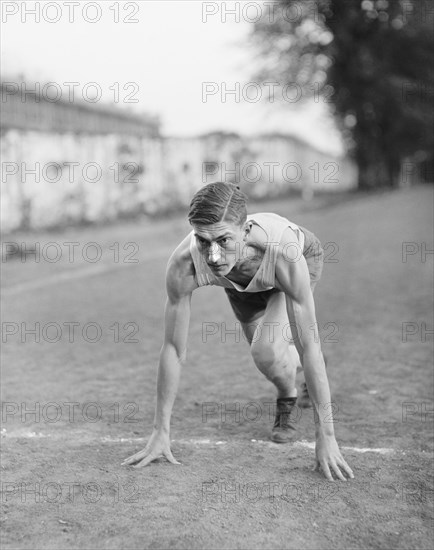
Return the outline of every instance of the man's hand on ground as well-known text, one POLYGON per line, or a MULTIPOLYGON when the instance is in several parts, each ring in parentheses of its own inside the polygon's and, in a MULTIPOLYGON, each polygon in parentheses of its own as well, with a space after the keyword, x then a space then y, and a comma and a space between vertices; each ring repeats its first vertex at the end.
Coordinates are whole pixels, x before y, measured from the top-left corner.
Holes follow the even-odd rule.
POLYGON ((145 448, 137 453, 136 453, 123 461, 122 465, 131 465, 136 468, 140 468, 159 458, 165 458, 173 464, 181 464, 173 456, 170 447, 169 435, 154 429, 150 438, 145 448))
POLYGON ((347 479, 342 472, 344 472, 350 479, 354 478, 354 475, 351 469, 342 456, 335 438, 332 434, 332 436, 319 436, 317 439, 315 452, 316 454, 316 461, 315 470, 319 470, 321 469, 326 478, 330 481, 334 481, 332 474, 332 471, 339 480, 346 481, 347 479))

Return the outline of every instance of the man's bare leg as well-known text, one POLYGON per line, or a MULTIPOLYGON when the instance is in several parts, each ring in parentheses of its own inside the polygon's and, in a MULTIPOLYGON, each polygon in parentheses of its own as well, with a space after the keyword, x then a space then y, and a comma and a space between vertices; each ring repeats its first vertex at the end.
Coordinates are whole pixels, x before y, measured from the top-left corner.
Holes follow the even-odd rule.
POLYGON ((275 293, 270 299, 264 314, 259 318, 249 323, 241 323, 246 338, 250 344, 252 357, 258 369, 276 386, 279 398, 296 397, 297 393, 295 382, 297 368, 301 368, 300 358, 294 344, 290 344, 290 332, 284 297, 281 293, 275 293))
POLYGON ((271 438, 275 442, 284 443, 293 439, 295 427, 291 423, 290 418, 291 412, 295 405, 297 398, 296 379, 297 367, 301 367, 299 355, 294 345, 290 343, 290 333, 285 300, 283 293, 276 293, 270 297, 266 310, 261 317, 250 323, 241 323, 245 335, 250 344, 252 357, 257 367, 277 388, 277 402, 276 419, 271 438))

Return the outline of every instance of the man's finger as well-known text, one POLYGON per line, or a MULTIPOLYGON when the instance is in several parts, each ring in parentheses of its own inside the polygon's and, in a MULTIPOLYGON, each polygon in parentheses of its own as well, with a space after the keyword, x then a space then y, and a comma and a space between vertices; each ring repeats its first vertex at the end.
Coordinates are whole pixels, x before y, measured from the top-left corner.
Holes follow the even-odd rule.
POLYGON ((168 461, 173 464, 180 465, 181 465, 181 463, 175 459, 170 451, 168 452, 166 452, 164 456, 165 456, 168 461))
POLYGON ((121 464, 122 466, 124 465, 128 465, 132 464, 141 458, 139 457, 140 453, 138 453, 136 454, 131 456, 124 460, 121 464))
POLYGON ((147 455, 148 451, 146 449, 141 451, 140 451, 129 457, 123 461, 121 465, 129 465, 141 460, 147 455))
POLYGON ((133 468, 138 469, 146 466, 151 462, 162 456, 160 453, 160 455, 156 455, 151 453, 143 458, 141 461, 134 465, 133 464, 133 468))
POLYGON ((320 462, 321 468, 326 478, 330 481, 334 481, 328 465, 326 461, 323 461, 321 464, 320 462))
POLYGON ((346 461, 342 459, 342 461, 340 465, 348 476, 350 477, 348 478, 354 479, 354 474, 352 470, 346 462, 346 461))
POLYGON ((342 481, 346 481, 346 479, 343 475, 340 469, 338 464, 334 463, 335 464, 331 464, 333 470, 337 477, 342 481))

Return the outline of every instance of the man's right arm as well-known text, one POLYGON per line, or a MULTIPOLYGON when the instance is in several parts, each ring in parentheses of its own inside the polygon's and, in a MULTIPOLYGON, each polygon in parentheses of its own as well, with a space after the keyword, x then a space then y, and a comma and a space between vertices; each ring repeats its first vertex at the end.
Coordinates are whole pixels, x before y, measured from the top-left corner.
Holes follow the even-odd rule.
POLYGON ((175 464, 179 464, 172 455, 170 448, 170 419, 179 384, 181 367, 186 358, 186 350, 191 307, 191 294, 197 286, 194 275, 194 270, 189 250, 190 235, 179 246, 172 255, 169 261, 166 274, 166 283, 167 297, 165 311, 165 329, 164 342, 160 354, 157 382, 157 400, 152 434, 145 449, 124 460, 123 465, 145 466, 157 458, 163 457, 175 464))
POLYGON ((191 292, 186 293, 179 281, 179 269, 170 269, 170 264, 166 280, 167 298, 165 310, 165 333, 164 342, 161 350, 157 382, 157 402, 154 421, 154 429, 168 433, 170 429, 170 418, 178 387, 181 367, 186 359, 186 349, 190 318, 191 304, 191 292))

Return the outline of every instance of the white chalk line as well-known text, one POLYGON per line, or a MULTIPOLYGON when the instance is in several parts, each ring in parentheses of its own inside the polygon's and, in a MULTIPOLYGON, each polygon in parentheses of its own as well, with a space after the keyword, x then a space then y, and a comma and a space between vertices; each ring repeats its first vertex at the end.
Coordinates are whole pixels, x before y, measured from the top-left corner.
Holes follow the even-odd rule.
POLYGON ((62 283, 107 273, 123 267, 136 267, 143 263, 166 258, 168 259, 173 250, 172 248, 162 250, 136 263, 128 262, 113 263, 87 266, 66 271, 41 279, 28 281, 9 286, 1 290, 2 296, 11 296, 25 292, 43 288, 62 283))
MULTIPOLYGON (((22 431, 8 432, 3 428, 1 436, 8 438, 23 438, 28 439, 49 438, 54 440, 61 439, 65 439, 79 441, 85 443, 91 442, 110 443, 118 444, 123 443, 132 443, 142 444, 146 442, 148 438, 139 437, 135 438, 125 437, 100 436, 95 438, 81 432, 78 438, 74 438, 71 433, 66 434, 58 433, 46 433, 30 431, 22 431)), ((203 446, 205 447, 222 446, 229 444, 240 443, 240 440, 232 440, 228 441, 224 440, 198 439, 172 439, 171 442, 184 445, 203 446)), ((384 455, 395 453, 398 450, 391 448, 363 448, 348 446, 341 446, 342 450, 359 453, 374 453, 384 455)), ((277 448, 284 449, 289 446, 274 443, 270 441, 251 439, 248 442, 261 446, 266 446, 270 448, 277 448)), ((305 448, 315 450, 315 443, 304 440, 294 441, 290 446, 305 448)), ((247 441, 242 441, 242 443, 247 443, 247 441)))

